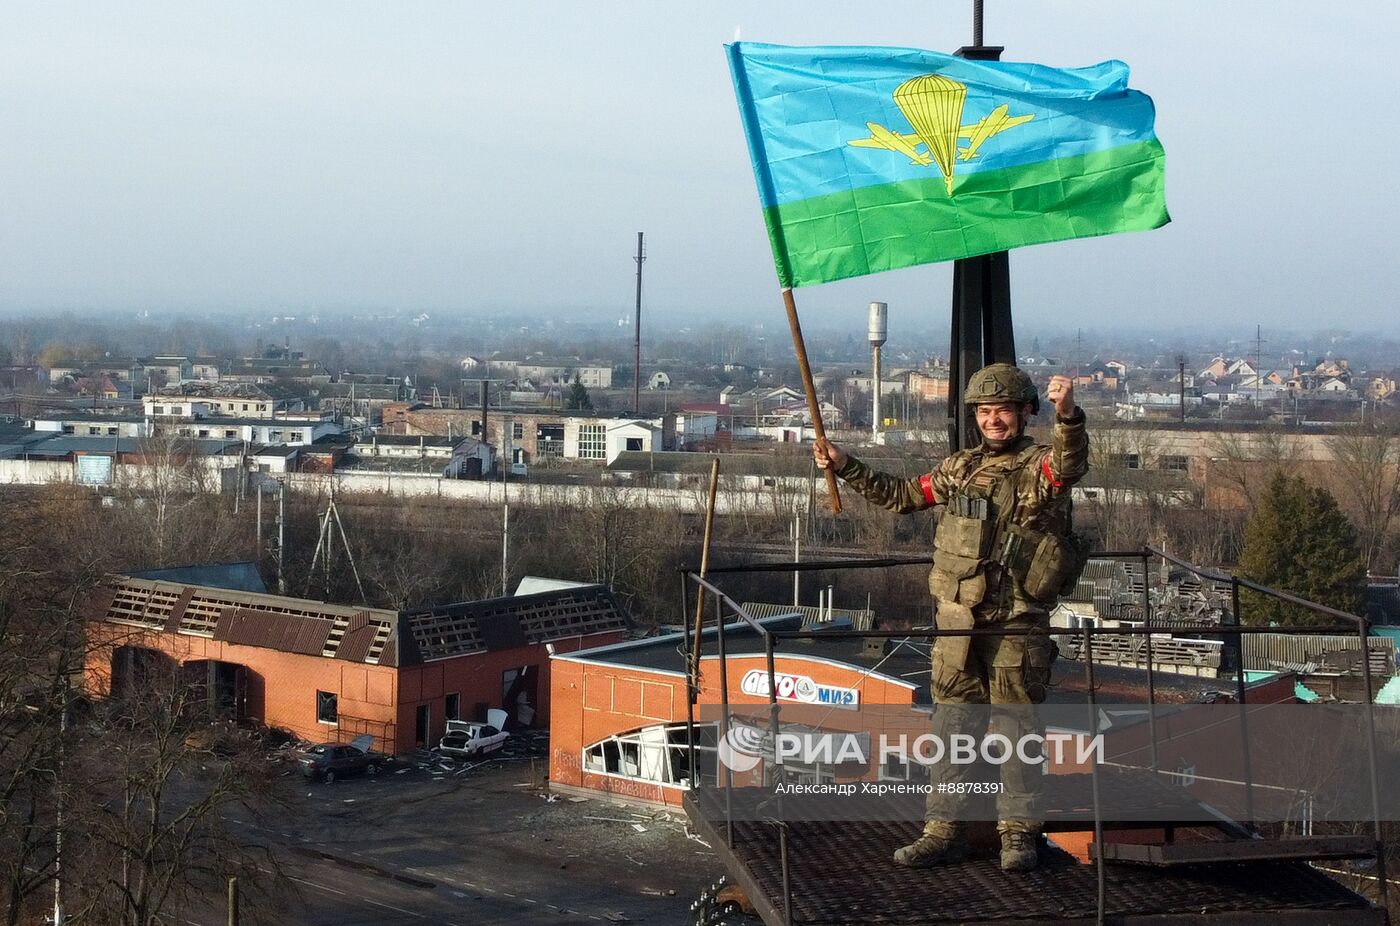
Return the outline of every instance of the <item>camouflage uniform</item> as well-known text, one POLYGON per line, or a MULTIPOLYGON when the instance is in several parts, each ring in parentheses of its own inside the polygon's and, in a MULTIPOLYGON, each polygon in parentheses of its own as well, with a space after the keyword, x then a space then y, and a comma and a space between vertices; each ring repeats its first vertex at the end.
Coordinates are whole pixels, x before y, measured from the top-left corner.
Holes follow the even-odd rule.
MULTIPOLYGON (((956 705, 1032 705, 1042 703, 1055 651, 1046 631, 1055 595, 1030 596, 1020 578, 998 561, 1007 536, 1024 528, 1065 539, 1071 528, 1070 488, 1088 469, 1088 443, 1083 412, 1077 408, 1070 419, 1056 419, 1052 446, 1037 445, 1025 434, 994 450, 983 445, 948 456, 932 473, 908 480, 875 471, 850 455, 838 475, 867 499, 897 513, 905 513, 948 504, 958 496, 985 501, 971 503, 986 518, 978 556, 969 556, 966 542, 959 554, 946 540, 945 527, 966 520, 941 516, 929 586, 936 601, 936 623, 940 629, 962 629, 995 625, 1032 634, 937 638, 932 654, 932 692, 936 705, 933 733, 947 743, 953 733, 970 733, 981 740, 988 717, 976 709, 958 711, 956 705)), ((1036 803, 1039 770, 1014 760, 1000 767, 1004 789, 996 802, 1004 843, 1008 833, 1039 834, 1042 825, 1036 803)), ((927 800, 925 833, 947 840, 960 837, 969 794, 937 793, 936 787, 927 800)), ((1023 734, 1039 730, 1033 707, 997 714, 993 706, 993 724, 1014 742, 1023 734)), ((967 780, 975 766, 945 764, 934 769, 934 783, 967 780)))

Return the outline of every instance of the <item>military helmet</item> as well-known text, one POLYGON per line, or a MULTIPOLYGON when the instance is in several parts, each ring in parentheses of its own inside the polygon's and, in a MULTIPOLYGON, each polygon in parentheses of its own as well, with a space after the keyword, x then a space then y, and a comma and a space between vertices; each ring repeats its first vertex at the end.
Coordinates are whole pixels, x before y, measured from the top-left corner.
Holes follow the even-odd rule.
POLYGON ((1003 362, 988 365, 974 373, 968 381, 965 394, 965 402, 972 405, 1008 402, 1031 403, 1033 413, 1039 409, 1038 392, 1028 375, 1012 364, 1003 362))

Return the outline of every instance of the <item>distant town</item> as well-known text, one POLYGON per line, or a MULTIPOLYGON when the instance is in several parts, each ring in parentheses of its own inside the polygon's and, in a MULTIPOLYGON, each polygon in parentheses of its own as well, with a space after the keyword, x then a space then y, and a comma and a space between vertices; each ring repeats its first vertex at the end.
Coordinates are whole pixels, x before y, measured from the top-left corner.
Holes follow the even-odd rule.
MULTIPOLYGON (((123 904, 149 911, 116 921, 214 923, 236 908, 284 911, 286 922, 594 922, 779 923, 785 895, 828 904, 835 922, 857 922, 860 891, 821 895, 827 851, 778 853, 760 827, 731 840, 725 822, 747 799, 927 787, 928 772, 909 756, 861 753, 864 708, 911 736, 926 731, 934 708, 928 563, 938 520, 899 517, 844 490, 838 515, 812 455, 815 425, 785 330, 759 325, 657 326, 637 347, 630 323, 447 319, 422 313, 197 320, 140 315, 126 324, 64 316, 0 319, 0 496, 11 541, 0 549, 0 722, 9 731, 12 805, 36 808, 37 823, 12 826, 10 900, 20 922, 123 904), (734 758, 730 735, 753 710, 751 753, 734 758), (181 807, 177 823, 151 829, 135 809, 181 807), (845 731, 846 758, 820 751, 831 731, 845 731), (779 737, 767 731, 769 703, 785 712, 779 737), (774 741, 802 746, 779 762, 774 741)), ((1359 719, 1306 728, 1316 750, 1351 754, 1346 775, 1270 752, 1284 737, 1251 718, 1258 746, 1220 745, 1219 705, 1350 709, 1399 704, 1400 344, 1343 332, 1305 336, 1259 328, 1244 338, 1039 332, 1017 346, 1018 363, 1043 394, 1052 376, 1068 377, 1090 433, 1089 474, 1072 487, 1074 523, 1091 556, 1047 616, 1056 651, 1046 708, 1074 706, 1065 737, 1085 735, 1083 703, 1108 716, 1105 816, 1119 815, 1098 856, 1083 793, 1090 776, 1074 760, 1047 760, 1053 809, 1034 850, 1063 892, 1032 891, 983 916, 988 895, 954 873, 937 884, 947 915, 968 923, 1138 908, 1125 887, 1094 901, 1094 866, 1109 864, 1167 910, 1194 909, 1202 890, 1177 860, 1278 865, 1276 884, 1255 881, 1248 864, 1217 870, 1210 901, 1223 916, 1276 908, 1307 922, 1364 922, 1385 900, 1369 872, 1394 850, 1353 830, 1375 814, 1357 784, 1394 756, 1388 739, 1367 757, 1359 719), (1304 792, 1309 800, 1261 811, 1256 797, 1304 792), (1170 736, 1142 720, 1166 706, 1170 736)), ((881 470, 915 480, 948 456, 951 363, 937 332, 870 332, 858 310, 847 327, 814 327, 809 339, 820 416, 830 438, 881 470)), ((796 845, 820 845, 822 823, 791 820, 796 845)), ((882 827, 863 867, 883 871, 891 849, 882 827)), ((1047 439, 1052 416, 1042 411, 1030 433, 1047 439)))

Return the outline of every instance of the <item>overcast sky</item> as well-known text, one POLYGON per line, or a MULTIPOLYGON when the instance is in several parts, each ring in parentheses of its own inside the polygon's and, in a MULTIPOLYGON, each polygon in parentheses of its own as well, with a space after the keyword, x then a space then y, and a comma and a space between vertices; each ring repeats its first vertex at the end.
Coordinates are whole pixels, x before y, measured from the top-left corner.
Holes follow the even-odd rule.
MULTIPOLYGON (((348 3, 80 3, 6 1, 0 8, 0 309, 336 309, 631 311, 636 231, 647 232, 646 309, 660 316, 783 316, 722 46, 735 38, 779 43, 903 45, 951 51, 970 42, 970 2, 838 2, 348 3)), ((1399 331, 1396 216, 1400 211, 1400 86, 1392 65, 1400 17, 1394 2, 987 2, 986 37, 1011 59, 1071 67, 1117 57, 1132 66, 1132 86, 1154 97, 1167 158, 1167 196, 1174 223, 1158 231, 1022 248, 1011 258, 1016 317, 1039 324, 1309 328, 1329 325, 1399 331)), ((947 318, 949 267, 932 265, 797 291, 803 316, 825 323, 876 298, 891 303, 892 322, 947 318)))

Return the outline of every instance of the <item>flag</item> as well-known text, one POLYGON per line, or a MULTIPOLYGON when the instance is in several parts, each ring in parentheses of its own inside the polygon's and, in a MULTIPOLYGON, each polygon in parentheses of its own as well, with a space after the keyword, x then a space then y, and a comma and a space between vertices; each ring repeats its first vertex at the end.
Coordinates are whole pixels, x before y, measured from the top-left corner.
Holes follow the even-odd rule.
POLYGON ((1164 151, 1153 130, 1154 108, 1150 97, 1128 88, 1128 66, 1116 60, 1072 70, 1034 64, 976 61, 924 50, 870 47, 793 47, 737 42, 726 47, 780 282, 785 287, 800 287, 935 261, 965 258, 1027 245, 1160 227, 1169 221, 1164 198, 1164 151))

